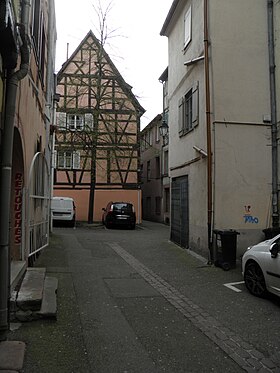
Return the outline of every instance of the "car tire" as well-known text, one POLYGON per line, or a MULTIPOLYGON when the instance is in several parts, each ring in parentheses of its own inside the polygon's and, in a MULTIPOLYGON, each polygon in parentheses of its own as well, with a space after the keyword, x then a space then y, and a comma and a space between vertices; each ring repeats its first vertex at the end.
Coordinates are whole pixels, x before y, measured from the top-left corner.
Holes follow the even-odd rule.
POLYGON ((263 297, 265 296, 267 292, 264 275, 259 265, 255 262, 251 262, 245 267, 244 278, 245 284, 250 293, 258 297, 263 297))
POLYGON ((130 227, 131 230, 134 230, 135 228, 135 224, 132 224, 130 227))

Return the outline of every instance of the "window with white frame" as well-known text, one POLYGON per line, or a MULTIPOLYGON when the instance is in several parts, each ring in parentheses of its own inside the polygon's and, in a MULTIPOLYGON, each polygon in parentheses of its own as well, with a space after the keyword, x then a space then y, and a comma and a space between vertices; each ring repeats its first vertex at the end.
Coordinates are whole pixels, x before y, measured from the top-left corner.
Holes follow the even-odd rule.
POLYGON ((83 130, 84 126, 84 116, 79 114, 68 114, 67 119, 67 125, 69 130, 74 131, 76 130, 79 131, 83 130))
POLYGON ((186 134, 194 128, 198 123, 198 86, 194 87, 187 91, 185 95, 180 99, 179 104, 179 135, 182 136, 186 134))
POLYGON ((69 151, 58 151, 57 154, 57 160, 56 164, 58 169, 80 169, 80 152, 76 151, 75 152, 69 151))
POLYGON ((78 114, 68 114, 64 112, 57 112, 56 115, 56 124, 59 130, 67 130, 67 129, 71 131, 85 131, 89 132, 93 130, 94 126, 94 118, 92 113, 78 114))
POLYGON ((191 30, 192 26, 191 17, 192 12, 191 5, 186 12, 184 16, 184 47, 185 49, 190 42, 191 40, 191 30))

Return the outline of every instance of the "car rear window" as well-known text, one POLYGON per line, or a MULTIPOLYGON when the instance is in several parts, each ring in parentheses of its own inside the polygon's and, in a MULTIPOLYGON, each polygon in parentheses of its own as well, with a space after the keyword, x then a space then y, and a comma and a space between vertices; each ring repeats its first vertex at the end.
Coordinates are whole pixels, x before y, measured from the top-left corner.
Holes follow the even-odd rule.
POLYGON ((117 203, 113 205, 113 211, 119 211, 124 210, 130 212, 132 212, 133 211, 132 204, 124 203, 117 203))

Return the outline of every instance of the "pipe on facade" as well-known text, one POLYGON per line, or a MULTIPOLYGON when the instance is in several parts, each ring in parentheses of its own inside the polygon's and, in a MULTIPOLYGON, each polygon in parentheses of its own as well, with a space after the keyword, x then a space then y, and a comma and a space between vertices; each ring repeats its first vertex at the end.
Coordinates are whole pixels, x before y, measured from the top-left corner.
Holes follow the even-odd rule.
POLYGON ((275 63, 275 57, 274 34, 274 19, 273 0, 267 0, 268 26, 268 38, 269 60, 270 87, 270 96, 271 118, 271 127, 272 149, 272 227, 279 227, 279 213, 278 204, 279 200, 278 191, 278 160, 277 137, 277 115, 276 92, 275 63))
POLYGON ((20 47, 21 65, 17 71, 11 71, 7 78, 6 102, 3 134, 1 146, 1 159, 0 182, 0 204, 1 208, 0 221, 0 340, 6 339, 7 332, 9 328, 9 310, 10 286, 10 260, 9 237, 10 205, 12 181, 12 164, 13 152, 14 130, 14 124, 16 109, 16 105, 17 91, 19 83, 27 74, 29 69, 29 56, 30 56, 28 35, 26 33, 29 16, 30 1, 24 1, 22 7, 22 19, 23 23, 19 25, 19 31, 22 44, 20 47))
POLYGON ((206 114, 206 125, 207 147, 207 205, 207 220, 208 242, 208 252, 209 250, 208 264, 211 264, 213 262, 212 241, 212 206, 213 202, 212 191, 212 157, 211 132, 210 93, 209 63, 209 42, 208 19, 208 12, 209 14, 208 5, 208 0, 204 0, 204 58, 205 80, 205 92, 206 114))

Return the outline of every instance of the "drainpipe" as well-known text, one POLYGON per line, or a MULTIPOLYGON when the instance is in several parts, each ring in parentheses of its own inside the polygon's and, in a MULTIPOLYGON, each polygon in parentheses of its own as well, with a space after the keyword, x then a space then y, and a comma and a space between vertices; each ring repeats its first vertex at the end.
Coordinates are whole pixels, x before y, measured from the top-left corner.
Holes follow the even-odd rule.
POLYGON ((207 160, 207 220, 208 242, 208 264, 212 264, 213 260, 212 243, 212 154, 211 135, 211 131, 210 92, 209 66, 209 56, 208 52, 209 48, 208 18, 208 0, 204 0, 204 52, 205 84, 205 90, 206 112, 206 118, 207 152, 208 155, 207 160))
POLYGON ((270 96, 271 118, 271 126, 272 148, 272 227, 279 227, 278 194, 278 160, 277 137, 277 117, 276 94, 275 64, 274 30, 274 23, 273 19, 274 15, 273 6, 273 0, 267 0, 268 22, 268 37, 269 59, 270 83, 270 96))
POLYGON ((30 1, 24 1, 22 7, 22 19, 23 23, 19 25, 19 31, 22 43, 20 47, 21 62, 20 67, 17 71, 11 71, 7 79, 6 102, 3 134, 1 146, 0 192, 0 204, 1 208, 0 219, 0 340, 5 340, 9 327, 9 313, 10 283, 10 261, 9 238, 10 206, 11 194, 13 145, 14 131, 14 123, 16 108, 17 89, 20 81, 27 75, 29 67, 29 53, 28 36, 25 32, 28 28, 29 11, 30 7, 30 1))

